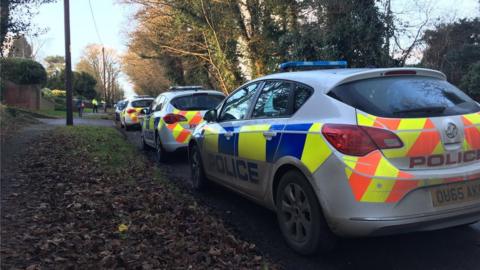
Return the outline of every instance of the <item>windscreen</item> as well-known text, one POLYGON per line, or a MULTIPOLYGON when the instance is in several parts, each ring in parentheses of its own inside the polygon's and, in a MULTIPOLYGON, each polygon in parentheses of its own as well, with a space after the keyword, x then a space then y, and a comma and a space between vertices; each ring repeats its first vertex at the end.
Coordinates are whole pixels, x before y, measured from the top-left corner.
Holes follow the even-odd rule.
POLYGON ((446 81, 434 78, 418 76, 406 76, 404 77, 389 77, 369 79, 347 83, 336 87, 327 94, 332 97, 349 105, 367 113, 377 116, 393 118, 410 118, 442 116, 466 114, 472 113, 480 111, 480 106, 463 92, 446 81))
POLYGON ((149 99, 146 99, 142 100, 136 100, 131 102, 131 106, 135 108, 140 108, 149 107, 153 101, 154 100, 149 99))
POLYGON ((184 111, 203 110, 207 110, 214 109, 225 97, 221 95, 205 94, 192 94, 194 95, 184 96, 178 97, 172 100, 171 103, 176 109, 184 111))

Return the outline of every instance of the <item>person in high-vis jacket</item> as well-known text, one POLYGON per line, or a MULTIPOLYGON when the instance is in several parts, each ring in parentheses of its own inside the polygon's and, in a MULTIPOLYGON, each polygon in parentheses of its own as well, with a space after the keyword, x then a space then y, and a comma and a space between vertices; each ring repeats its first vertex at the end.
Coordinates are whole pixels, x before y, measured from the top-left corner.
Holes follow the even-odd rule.
POLYGON ((94 98, 92 99, 93 113, 98 113, 98 101, 94 98))

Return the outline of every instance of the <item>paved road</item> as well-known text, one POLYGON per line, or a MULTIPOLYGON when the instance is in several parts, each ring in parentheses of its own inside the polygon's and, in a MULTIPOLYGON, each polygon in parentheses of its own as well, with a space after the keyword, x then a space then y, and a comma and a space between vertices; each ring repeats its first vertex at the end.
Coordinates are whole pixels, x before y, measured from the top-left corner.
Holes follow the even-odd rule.
MULTIPOLYGON (((75 125, 79 125, 100 126, 113 127, 116 125, 110 120, 98 119, 78 118, 73 118, 73 124, 75 125)), ((41 122, 48 125, 57 126, 65 126, 66 122, 67 121, 63 118, 58 118, 60 119, 37 119, 41 122)))
MULTIPOLYGON (((375 238, 351 239, 344 239, 337 251, 328 255, 309 257, 303 257, 296 254, 286 246, 282 238, 273 213, 231 192, 220 187, 214 187, 202 194, 194 193, 195 196, 211 208, 245 239, 256 244, 260 250, 287 269, 471 269, 480 270, 480 223, 470 226, 453 228, 439 231, 375 238)), ((175 155, 168 164, 160 166, 165 176, 190 192, 188 186, 189 168, 186 161, 188 156, 184 153, 175 155)), ((128 140, 141 149, 141 144, 138 130, 133 132, 124 132, 128 140)), ((144 153, 153 161, 153 152, 144 153)))

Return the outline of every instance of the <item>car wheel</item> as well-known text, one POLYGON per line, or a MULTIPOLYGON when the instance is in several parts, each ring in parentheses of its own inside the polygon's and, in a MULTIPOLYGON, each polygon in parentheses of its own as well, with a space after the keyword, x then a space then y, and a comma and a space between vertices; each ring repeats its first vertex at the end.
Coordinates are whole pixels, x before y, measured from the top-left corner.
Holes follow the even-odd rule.
POLYGON ((320 206, 313 190, 306 178, 298 171, 292 170, 284 174, 281 179, 276 193, 277 217, 283 236, 290 247, 299 253, 305 255, 310 255, 318 251, 325 252, 332 250, 336 244, 336 238, 330 230, 324 217, 320 206))
POLYGON ((205 188, 208 184, 208 180, 205 175, 200 152, 197 145, 193 144, 189 150, 189 156, 191 172, 191 181, 193 189, 197 190, 201 190, 205 188))
POLYGON ((125 126, 125 130, 127 131, 131 131, 132 129, 132 127, 126 124, 123 126, 125 126))
POLYGON ((162 145, 159 137, 157 135, 155 142, 156 157, 157 163, 164 163, 168 160, 166 160, 166 156, 167 152, 165 150, 162 145))

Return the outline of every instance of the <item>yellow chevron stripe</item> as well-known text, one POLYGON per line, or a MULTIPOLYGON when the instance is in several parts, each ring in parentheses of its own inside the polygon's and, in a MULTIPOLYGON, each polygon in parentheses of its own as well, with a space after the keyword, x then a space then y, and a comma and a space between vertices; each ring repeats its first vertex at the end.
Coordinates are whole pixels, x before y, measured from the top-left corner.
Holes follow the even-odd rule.
POLYGON ((303 149, 301 160, 309 170, 312 173, 318 169, 325 161, 329 157, 332 152, 324 140, 322 135, 320 133, 322 125, 321 123, 315 123, 310 127, 309 132, 306 137, 305 143, 303 149))
POLYGON ((468 120, 474 125, 479 125, 480 123, 480 113, 476 112, 478 113, 474 113, 465 115, 462 116, 464 117, 468 120))
POLYGON ((397 130, 422 130, 427 120, 427 118, 422 118, 412 119, 406 118, 401 120, 397 130))
POLYGON ((266 140, 263 134, 263 131, 267 131, 270 129, 270 125, 251 125, 247 126, 242 126, 240 129, 238 141, 238 157, 242 158, 261 161, 266 161, 266 140))
POLYGON ((363 195, 360 201, 365 202, 385 202, 394 186, 396 181, 394 180, 378 179, 374 178, 370 183, 366 191, 363 195))
POLYGON ((359 113, 357 113, 357 119, 358 125, 366 126, 370 127, 374 126, 376 119, 376 117, 371 115, 366 115, 359 113))
POLYGON ((399 170, 390 163, 386 158, 382 157, 380 160, 375 172, 374 176, 379 177, 397 177, 399 170))

